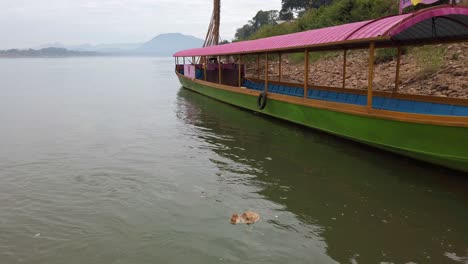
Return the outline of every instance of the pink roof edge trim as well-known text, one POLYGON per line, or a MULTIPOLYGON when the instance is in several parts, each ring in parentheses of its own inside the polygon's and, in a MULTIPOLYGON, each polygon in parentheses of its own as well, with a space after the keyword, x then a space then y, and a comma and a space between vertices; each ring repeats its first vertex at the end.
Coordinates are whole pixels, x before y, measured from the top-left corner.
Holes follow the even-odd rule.
POLYGON ((432 17, 451 15, 464 15, 468 16, 468 7, 463 7, 459 6, 455 7, 445 5, 432 8, 424 9, 417 12, 400 15, 391 16, 370 20, 341 25, 289 34, 270 37, 261 39, 244 41, 221 45, 202 48, 189 49, 177 52, 172 56, 179 57, 222 55, 261 52, 267 50, 284 49, 311 46, 321 44, 331 44, 348 40, 356 40, 356 41, 369 39, 391 37, 396 35, 416 24, 432 17))

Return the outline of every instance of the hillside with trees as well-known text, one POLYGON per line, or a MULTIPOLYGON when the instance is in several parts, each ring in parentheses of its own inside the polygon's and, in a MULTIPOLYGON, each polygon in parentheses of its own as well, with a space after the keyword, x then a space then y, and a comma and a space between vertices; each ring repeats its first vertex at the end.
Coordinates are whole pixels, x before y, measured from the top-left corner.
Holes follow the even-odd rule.
MULTIPOLYGON (((248 40, 309 30, 371 19, 385 16, 398 14, 399 0, 282 0, 282 10, 258 11, 256 15, 246 24, 237 30, 233 41, 248 40)), ((429 5, 419 5, 414 8, 407 8, 404 12, 410 12, 416 9, 425 8, 429 5)), ((432 5, 448 4, 449 0, 442 0, 432 5)))

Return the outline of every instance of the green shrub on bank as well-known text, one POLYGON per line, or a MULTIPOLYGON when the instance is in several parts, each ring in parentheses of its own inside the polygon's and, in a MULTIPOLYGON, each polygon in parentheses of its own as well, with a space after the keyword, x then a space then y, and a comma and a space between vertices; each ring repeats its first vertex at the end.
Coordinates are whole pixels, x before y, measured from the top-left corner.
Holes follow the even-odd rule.
POLYGON ((290 63, 293 64, 304 64, 304 53, 291 53, 287 55, 290 63))
POLYGON ((443 64, 445 52, 445 49, 439 46, 423 46, 419 47, 415 47, 410 50, 410 53, 413 54, 417 64, 420 68, 420 69, 416 77, 423 78, 436 72, 440 69, 443 64))
MULTIPOLYGON (((316 51, 312 52, 309 52, 309 64, 311 64, 321 59, 328 59, 333 58, 338 56, 343 53, 342 52, 334 51, 316 51)), ((287 55, 290 63, 295 64, 304 64, 304 53, 300 52, 302 53, 291 53, 287 55)))
POLYGON ((299 30, 296 23, 292 22, 285 22, 285 23, 277 25, 267 25, 263 26, 252 35, 249 39, 256 39, 273 36, 282 35, 298 32, 299 30))
MULTIPOLYGON (((375 58, 374 60, 376 64, 383 63, 391 61, 396 60, 398 55, 398 49, 396 48, 380 48, 382 49, 377 49, 376 52, 375 58)), ((401 55, 403 55, 407 53, 407 48, 402 46, 401 55)))

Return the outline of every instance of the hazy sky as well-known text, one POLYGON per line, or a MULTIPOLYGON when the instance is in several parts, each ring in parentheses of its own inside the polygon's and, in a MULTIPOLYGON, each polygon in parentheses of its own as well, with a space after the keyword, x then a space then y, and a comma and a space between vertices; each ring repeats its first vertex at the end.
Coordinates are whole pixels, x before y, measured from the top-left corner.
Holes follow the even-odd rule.
MULTIPOLYGON (((64 44, 84 44, 144 42, 161 33, 179 32, 196 36, 204 39, 212 11, 212 0, 187 0, 183 1, 171 0, 101 0, 97 1, 71 0, 0 0, 0 49, 34 47, 47 43, 60 42, 64 44)), ((231 40, 233 37, 236 29, 244 24, 255 15, 258 10, 280 9, 281 0, 221 0, 221 38, 231 40)))

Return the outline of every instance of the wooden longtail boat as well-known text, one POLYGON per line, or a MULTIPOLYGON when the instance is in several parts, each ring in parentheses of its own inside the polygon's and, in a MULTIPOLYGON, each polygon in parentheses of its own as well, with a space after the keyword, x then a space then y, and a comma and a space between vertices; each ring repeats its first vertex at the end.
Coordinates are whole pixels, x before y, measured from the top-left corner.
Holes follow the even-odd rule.
POLYGON ((303 32, 261 39, 180 51, 174 54, 176 65, 176 73, 183 87, 230 104, 303 125, 416 159, 458 170, 468 172, 468 99, 402 94, 398 94, 401 48, 407 46, 411 46, 468 41, 468 8, 444 5, 410 13, 303 32), (315 51, 335 51, 344 50, 343 75, 343 87, 326 87, 314 85, 313 81, 309 81, 309 53, 315 51), (279 81, 269 81, 269 55, 302 52, 304 56, 304 84, 294 84, 281 81, 281 59, 279 59, 279 81), (374 53, 378 48, 394 48, 398 50, 396 67, 395 86, 393 92, 373 91, 374 65, 374 53), (368 90, 346 88, 346 51, 354 49, 369 49, 368 90), (250 57, 257 57, 257 70, 260 58, 264 58, 264 78, 247 78, 243 59, 250 57), (233 63, 221 63, 221 57, 229 57, 233 63), (184 63, 179 64, 179 58, 183 58, 184 63), (185 63, 186 57, 191 63, 185 63))

